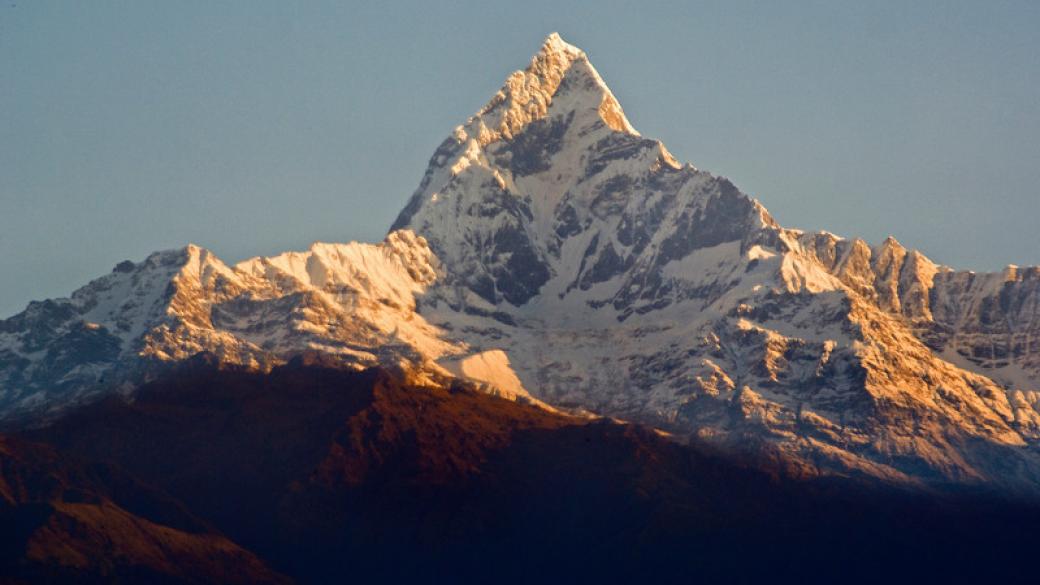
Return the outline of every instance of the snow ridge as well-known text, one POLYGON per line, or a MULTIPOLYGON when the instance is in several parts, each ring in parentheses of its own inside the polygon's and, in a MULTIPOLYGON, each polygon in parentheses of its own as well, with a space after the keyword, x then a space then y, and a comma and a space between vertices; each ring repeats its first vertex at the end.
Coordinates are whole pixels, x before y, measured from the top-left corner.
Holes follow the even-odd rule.
POLYGON ((899 482, 996 484, 1034 494, 1040 487, 1040 269, 1011 267, 999 274, 974 274, 941 267, 891 238, 876 246, 823 232, 811 233, 780 227, 761 204, 725 179, 678 162, 663 145, 636 132, 585 53, 553 33, 524 70, 510 74, 499 93, 440 144, 416 190, 381 244, 314 244, 310 249, 228 265, 197 245, 152 255, 142 263, 125 263, 64 299, 32 303, 24 312, 0 323, 0 419, 40 419, 111 391, 128 391, 163 366, 205 351, 231 363, 262 370, 311 351, 334 357, 347 368, 381 364, 434 384, 458 377, 498 396, 650 423, 680 438, 697 437, 730 449, 783 454, 799 474, 863 474, 899 482))

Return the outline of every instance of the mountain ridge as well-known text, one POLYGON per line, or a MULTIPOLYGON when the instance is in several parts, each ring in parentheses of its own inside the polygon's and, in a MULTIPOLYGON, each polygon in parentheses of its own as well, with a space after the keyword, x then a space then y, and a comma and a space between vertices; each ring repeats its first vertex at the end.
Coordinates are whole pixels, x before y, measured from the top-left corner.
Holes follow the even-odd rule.
POLYGON ((310 250, 226 265, 208 251, 192 246, 151 256, 140 264, 124 264, 65 299, 31 304, 25 312, 0 323, 0 418, 48 418, 113 390, 130 392, 158 366, 204 352, 263 372, 305 352, 322 352, 358 369, 380 364, 421 380, 442 382, 461 375, 490 392, 520 400, 630 419, 738 449, 769 444, 800 462, 812 473, 863 474, 896 482, 991 484, 1028 492, 1040 488, 1040 345, 1036 345, 1040 268, 981 275, 941 267, 890 238, 878 245, 781 227, 758 201, 744 194, 728 180, 676 161, 661 142, 640 136, 584 52, 551 34, 525 70, 510 75, 499 92, 437 148, 420 183, 381 244, 315 244, 310 250))
POLYGON ((110 396, 26 436, 85 458, 111 462, 162 488, 280 571, 302 582, 437 580, 463 583, 518 582, 630 581, 649 578, 665 583, 687 583, 692 578, 730 582, 832 582, 837 573, 847 582, 915 582, 946 578, 1018 581, 1030 573, 1029 563, 1014 562, 1031 551, 1030 527, 1040 511, 1036 504, 979 492, 951 494, 911 486, 879 484, 870 477, 849 478, 803 475, 783 457, 739 458, 697 440, 685 446, 640 425, 570 416, 490 396, 465 385, 413 386, 379 367, 352 373, 323 356, 294 360, 265 374, 229 366, 212 357, 188 359, 162 378, 144 386, 132 404, 110 396), (971 550, 972 563, 963 564, 963 550, 971 550))

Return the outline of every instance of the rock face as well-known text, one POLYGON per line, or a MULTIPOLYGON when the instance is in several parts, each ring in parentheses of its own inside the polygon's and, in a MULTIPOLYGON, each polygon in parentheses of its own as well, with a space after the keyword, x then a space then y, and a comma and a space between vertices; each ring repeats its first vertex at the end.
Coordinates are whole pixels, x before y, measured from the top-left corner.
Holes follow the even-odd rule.
POLYGON ((636 420, 740 450, 776 449, 801 464, 804 473, 861 474, 903 482, 996 484, 1033 493, 1040 487, 1039 348, 1036 341, 1039 269, 1009 269, 1002 274, 980 275, 943 268, 890 239, 876 247, 826 234, 781 228, 761 205, 727 180, 676 161, 661 143, 638 135, 584 52, 551 35, 525 70, 513 73, 492 100, 440 145, 414 194, 381 244, 317 244, 307 252, 250 260, 230 268, 198 247, 154 255, 141 264, 125 264, 66 299, 32 304, 25 312, 0 323, 0 413, 9 420, 34 420, 130 383, 169 363, 206 350, 223 361, 264 370, 304 353, 318 352, 359 368, 380 363, 426 379, 462 375, 501 395, 636 420))

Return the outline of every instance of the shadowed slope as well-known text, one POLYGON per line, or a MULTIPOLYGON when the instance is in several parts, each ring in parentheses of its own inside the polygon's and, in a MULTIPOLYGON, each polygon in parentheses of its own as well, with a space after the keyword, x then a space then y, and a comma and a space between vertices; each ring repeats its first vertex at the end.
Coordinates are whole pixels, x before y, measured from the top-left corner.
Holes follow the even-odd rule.
POLYGON ((64 457, 48 447, 0 435, 0 569, 0 577, 31 582, 216 583, 274 583, 290 581, 267 568, 264 563, 217 532, 211 525, 197 518, 176 501, 108 466, 84 465, 64 457))
POLYGON ((832 574, 850 580, 885 577, 896 582, 914 578, 970 574, 991 577, 1021 577, 1022 568, 1005 560, 1032 546, 1028 528, 1040 519, 1036 509, 1023 504, 892 490, 867 481, 794 479, 782 453, 773 461, 738 461, 698 446, 683 446, 639 426, 568 417, 480 393, 463 386, 448 388, 412 386, 381 371, 345 372, 299 360, 265 375, 229 370, 199 359, 188 368, 140 389, 133 404, 103 402, 33 434, 84 456, 111 459, 179 497, 195 511, 287 573, 305 581, 441 578, 467 582, 583 579, 685 581, 747 581, 768 576, 775 580, 827 581, 832 574), (965 569, 956 558, 961 550, 972 550, 977 563, 965 569))

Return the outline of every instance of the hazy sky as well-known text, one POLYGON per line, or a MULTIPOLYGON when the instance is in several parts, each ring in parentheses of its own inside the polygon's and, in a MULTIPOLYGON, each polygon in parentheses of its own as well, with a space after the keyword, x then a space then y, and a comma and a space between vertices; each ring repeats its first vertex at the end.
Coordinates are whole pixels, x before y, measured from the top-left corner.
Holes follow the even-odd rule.
POLYGON ((414 190, 436 145, 492 95, 511 71, 525 66, 547 33, 555 30, 587 52, 641 133, 664 141, 677 158, 722 175, 761 200, 784 225, 880 240, 890 234, 939 261, 965 268, 995 270, 1008 263, 1040 264, 1040 2, 709 2, 408 2, 322 3, 264 2, 49 2, 5 0, 0 4, 0 316, 11 315, 32 299, 63 296, 122 261, 195 241, 229 262, 325 241, 378 240, 414 190))

